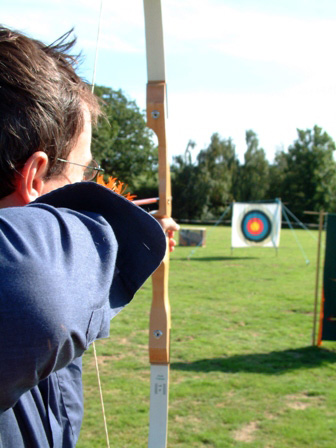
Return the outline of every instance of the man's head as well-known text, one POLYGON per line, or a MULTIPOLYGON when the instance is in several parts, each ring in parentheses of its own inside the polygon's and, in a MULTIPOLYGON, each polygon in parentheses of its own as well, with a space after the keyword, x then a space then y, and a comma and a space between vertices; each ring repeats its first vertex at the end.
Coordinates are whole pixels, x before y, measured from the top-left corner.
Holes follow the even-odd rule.
POLYGON ((46 192, 61 185, 60 177, 71 174, 77 168, 56 159, 62 159, 89 165, 91 155, 89 150, 91 129, 91 121, 95 122, 100 112, 97 100, 86 83, 75 73, 76 58, 67 54, 76 41, 67 42, 70 32, 63 36, 53 44, 47 46, 40 42, 29 38, 15 31, 0 27, 0 200, 17 191, 29 168, 33 170, 31 174, 40 174, 44 185, 39 194, 46 192))

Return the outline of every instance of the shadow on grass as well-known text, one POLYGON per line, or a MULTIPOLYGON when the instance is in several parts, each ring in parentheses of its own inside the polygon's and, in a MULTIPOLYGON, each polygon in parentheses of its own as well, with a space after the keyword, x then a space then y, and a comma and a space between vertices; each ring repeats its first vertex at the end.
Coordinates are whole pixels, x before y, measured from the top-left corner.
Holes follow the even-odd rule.
POLYGON ((336 362, 336 353, 326 349, 315 347, 305 347, 297 349, 254 354, 238 355, 227 357, 208 359, 203 359, 189 363, 176 362, 171 364, 172 370, 178 370, 204 372, 219 371, 229 373, 247 372, 248 373, 281 374, 293 370, 304 368, 313 368, 324 365, 331 364, 336 362))
POLYGON ((195 258, 191 257, 190 259, 187 257, 176 257, 174 258, 180 260, 195 261, 206 261, 204 262, 213 261, 226 261, 247 260, 251 260, 258 259, 258 257, 242 257, 222 256, 219 256, 215 257, 199 257, 195 258))

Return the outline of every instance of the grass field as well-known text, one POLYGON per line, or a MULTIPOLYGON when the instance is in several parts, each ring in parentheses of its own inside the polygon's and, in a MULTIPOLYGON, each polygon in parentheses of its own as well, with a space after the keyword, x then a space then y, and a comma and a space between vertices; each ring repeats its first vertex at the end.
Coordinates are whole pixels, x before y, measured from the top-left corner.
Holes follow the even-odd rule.
MULTIPOLYGON (((231 228, 225 227, 208 227, 207 248, 199 248, 189 262, 190 247, 178 247, 171 257, 170 278, 170 296, 172 311, 170 399, 168 446, 176 448, 209 447, 251 447, 255 448, 336 447, 336 342, 325 342, 321 348, 311 347, 317 241, 317 232, 295 231, 311 263, 307 264, 290 230, 282 230, 280 247, 277 256, 274 249, 264 248, 235 249, 231 256, 230 243, 231 228)), ((110 338, 97 343, 111 447, 118 448, 147 447, 149 402, 149 368, 147 351, 148 321, 151 299, 151 285, 149 281, 139 292, 132 303, 112 322, 110 338)), ((85 416, 78 448, 105 447, 104 436, 93 358, 91 350, 84 357, 85 416)))

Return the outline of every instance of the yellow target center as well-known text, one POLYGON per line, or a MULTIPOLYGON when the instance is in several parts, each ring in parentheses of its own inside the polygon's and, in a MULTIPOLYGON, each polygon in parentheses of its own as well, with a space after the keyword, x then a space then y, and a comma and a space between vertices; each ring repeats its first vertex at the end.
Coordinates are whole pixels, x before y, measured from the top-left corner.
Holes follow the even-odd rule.
POLYGON ((254 232, 258 232, 260 228, 260 225, 258 221, 253 221, 251 224, 251 231, 254 232))

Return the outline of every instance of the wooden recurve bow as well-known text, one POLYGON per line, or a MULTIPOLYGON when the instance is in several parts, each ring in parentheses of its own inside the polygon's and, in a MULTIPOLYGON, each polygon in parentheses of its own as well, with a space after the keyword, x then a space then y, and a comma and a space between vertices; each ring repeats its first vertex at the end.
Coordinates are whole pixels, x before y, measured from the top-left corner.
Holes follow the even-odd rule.
MULTIPOLYGON (((170 307, 168 295, 169 252, 167 240, 167 249, 165 258, 152 277, 153 295, 150 317, 149 342, 149 357, 151 368, 150 391, 150 415, 148 448, 165 448, 167 443, 168 406, 169 386, 170 342, 170 330, 171 326, 170 307)), ((147 126, 153 130, 157 136, 158 140, 159 174, 159 209, 155 216, 159 218, 171 217, 171 194, 170 173, 166 140, 166 88, 162 21, 161 0, 144 0, 148 83, 147 88, 147 126)))

